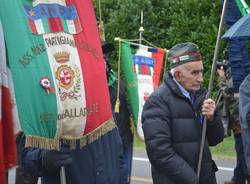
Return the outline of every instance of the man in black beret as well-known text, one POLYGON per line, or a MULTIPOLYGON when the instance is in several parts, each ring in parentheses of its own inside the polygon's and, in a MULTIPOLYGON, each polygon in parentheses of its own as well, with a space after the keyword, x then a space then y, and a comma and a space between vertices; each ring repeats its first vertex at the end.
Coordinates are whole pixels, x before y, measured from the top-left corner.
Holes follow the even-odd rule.
POLYGON ((172 70, 165 75, 163 84, 149 97, 144 106, 142 114, 142 125, 144 133, 147 152, 150 161, 152 165, 152 173, 154 184, 216 184, 215 172, 217 168, 211 157, 209 146, 215 146, 223 140, 224 132, 222 122, 215 109, 215 102, 211 99, 206 99, 206 90, 202 87, 203 79, 203 66, 200 52, 197 45, 193 43, 188 42, 175 45, 175 46, 169 50, 169 55, 168 59, 172 70), (196 174, 202 131, 203 120, 205 116, 208 120, 206 137, 200 175, 200 179, 196 174))

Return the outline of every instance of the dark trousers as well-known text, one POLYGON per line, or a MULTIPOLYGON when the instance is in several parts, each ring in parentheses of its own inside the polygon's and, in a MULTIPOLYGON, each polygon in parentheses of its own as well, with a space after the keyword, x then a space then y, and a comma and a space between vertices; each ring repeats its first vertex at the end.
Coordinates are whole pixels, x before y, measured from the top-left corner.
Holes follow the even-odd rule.
POLYGON ((38 177, 32 175, 26 171, 22 168, 21 167, 17 167, 16 172, 16 177, 15 184, 37 184, 38 180, 38 177))
POLYGON ((247 168, 245 160, 243 148, 243 144, 241 134, 236 134, 238 135, 234 135, 235 143, 236 156, 237 160, 235 169, 234 170, 234 175, 232 179, 234 181, 238 184, 245 184, 247 180, 249 184, 250 183, 250 179, 248 175, 247 168))
POLYGON ((133 143, 131 143, 125 146, 123 146, 123 161, 125 165, 124 167, 125 171, 126 182, 124 183, 129 184, 130 184, 131 180, 131 176, 132 164, 133 148, 133 143))

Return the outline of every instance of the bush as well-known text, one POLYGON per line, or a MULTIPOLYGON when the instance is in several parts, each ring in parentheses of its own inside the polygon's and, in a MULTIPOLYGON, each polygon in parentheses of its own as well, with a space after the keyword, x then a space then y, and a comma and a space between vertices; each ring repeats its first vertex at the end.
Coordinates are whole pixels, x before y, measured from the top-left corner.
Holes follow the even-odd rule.
MULTIPOLYGON (((207 85, 209 78, 212 62, 218 29, 221 13, 221 4, 220 0, 211 1, 203 0, 180 0, 176 1, 170 0, 127 0, 123 1, 119 0, 102 0, 102 12, 105 25, 106 39, 110 41, 113 41, 115 37, 131 39, 139 37, 140 17, 140 11, 144 10, 144 22, 143 26, 145 30, 144 37, 147 40, 162 48, 170 48, 177 43, 189 41, 196 43, 200 48, 201 53, 203 57, 205 71, 204 76, 206 86, 207 85)), ((98 18, 97 0, 94 1, 98 18)), ((225 47, 222 45, 221 50, 225 47)), ((221 44, 225 45, 224 42, 221 44)))

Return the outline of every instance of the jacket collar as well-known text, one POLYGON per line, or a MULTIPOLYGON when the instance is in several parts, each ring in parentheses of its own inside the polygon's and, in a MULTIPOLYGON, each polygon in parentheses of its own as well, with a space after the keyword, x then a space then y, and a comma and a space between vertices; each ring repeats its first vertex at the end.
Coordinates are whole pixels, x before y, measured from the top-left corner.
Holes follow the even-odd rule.
POLYGON ((172 92, 180 97, 185 98, 186 98, 181 91, 177 84, 174 80, 172 75, 169 71, 168 74, 167 72, 164 78, 164 83, 169 87, 172 92))

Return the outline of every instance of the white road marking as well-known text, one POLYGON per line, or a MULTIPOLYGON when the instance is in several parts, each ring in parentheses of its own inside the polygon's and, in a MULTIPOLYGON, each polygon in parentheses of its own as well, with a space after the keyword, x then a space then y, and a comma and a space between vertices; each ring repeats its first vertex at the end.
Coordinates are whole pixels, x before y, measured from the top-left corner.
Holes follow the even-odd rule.
MULTIPOLYGON (((149 159, 148 158, 134 157, 133 156, 133 160, 137 161, 148 162, 149 162, 149 159)), ((221 170, 228 171, 232 172, 234 169, 235 168, 223 167, 218 166, 218 169, 221 170)))

